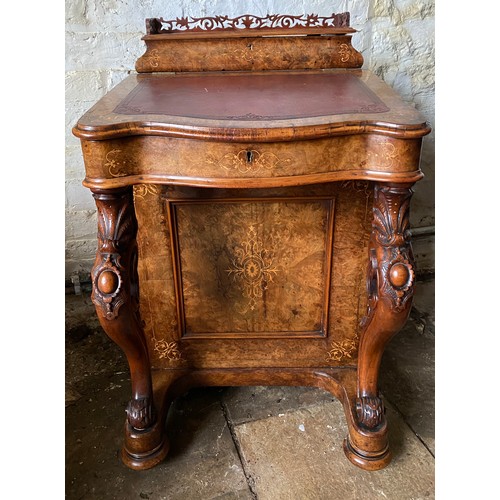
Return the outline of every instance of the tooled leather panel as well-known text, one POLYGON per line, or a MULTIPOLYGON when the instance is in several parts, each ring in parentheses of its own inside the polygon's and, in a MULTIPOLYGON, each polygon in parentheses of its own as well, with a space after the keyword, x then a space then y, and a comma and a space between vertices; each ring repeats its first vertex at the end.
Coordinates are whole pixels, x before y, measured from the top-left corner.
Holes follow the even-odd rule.
POLYGON ((195 78, 189 75, 167 75, 141 79, 136 88, 115 108, 114 113, 130 115, 145 115, 154 114, 218 120, 243 120, 250 121, 291 119, 346 114, 388 112, 389 108, 355 75, 346 73, 332 74, 323 73, 303 74, 253 74, 199 75, 195 78))

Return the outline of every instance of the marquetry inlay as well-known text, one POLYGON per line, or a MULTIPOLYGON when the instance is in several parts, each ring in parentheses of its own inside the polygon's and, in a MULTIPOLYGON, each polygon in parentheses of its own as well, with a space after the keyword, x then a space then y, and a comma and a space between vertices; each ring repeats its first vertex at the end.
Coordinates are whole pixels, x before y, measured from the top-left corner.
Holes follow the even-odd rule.
POLYGON ((231 268, 226 270, 242 288, 242 292, 245 297, 249 299, 248 303, 248 307, 251 311, 255 310, 257 300, 263 296, 263 293, 273 281, 274 276, 279 272, 279 268, 275 267, 274 262, 274 252, 270 249, 265 248, 262 243, 258 238, 255 226, 250 224, 247 233, 247 240, 241 243, 241 246, 235 249, 231 268))

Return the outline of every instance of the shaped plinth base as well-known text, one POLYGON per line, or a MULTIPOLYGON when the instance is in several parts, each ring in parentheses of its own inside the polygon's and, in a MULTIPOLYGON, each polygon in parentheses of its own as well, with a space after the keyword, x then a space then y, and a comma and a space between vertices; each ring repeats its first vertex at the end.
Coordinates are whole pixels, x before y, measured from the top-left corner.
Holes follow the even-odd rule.
POLYGON ((164 418, 158 419, 155 424, 144 430, 138 430, 133 428, 127 420, 125 423, 125 439, 121 454, 122 462, 129 468, 135 470, 144 470, 152 468, 158 464, 167 456, 169 449, 169 442, 165 433, 164 418))
POLYGON ((123 447, 121 453, 122 462, 129 468, 135 470, 146 470, 152 468, 158 464, 167 456, 169 449, 169 444, 167 439, 165 438, 157 449, 152 450, 151 453, 140 456, 131 454, 123 447))
POLYGON ((345 438, 343 445, 344 453, 351 463, 365 470, 372 471, 383 469, 390 463, 392 456, 390 449, 386 448, 378 454, 365 455, 362 451, 356 449, 352 446, 348 437, 345 438))
POLYGON ((238 369, 160 370, 153 373, 153 382, 155 405, 159 409, 157 421, 150 427, 144 430, 134 429, 127 420, 125 427, 125 441, 122 452, 122 461, 128 467, 135 470, 145 470, 153 467, 165 458, 169 450, 169 446, 165 430, 165 420, 171 403, 182 394, 194 387, 211 386, 246 386, 271 385, 314 386, 326 390, 342 402, 346 418, 349 434, 344 443, 344 450, 347 457, 353 464, 365 470, 374 471, 386 467, 391 459, 387 437, 387 425, 384 417, 380 418, 373 429, 369 429, 359 423, 357 413, 359 402, 356 396, 356 369, 345 367, 343 368, 284 368, 238 369))

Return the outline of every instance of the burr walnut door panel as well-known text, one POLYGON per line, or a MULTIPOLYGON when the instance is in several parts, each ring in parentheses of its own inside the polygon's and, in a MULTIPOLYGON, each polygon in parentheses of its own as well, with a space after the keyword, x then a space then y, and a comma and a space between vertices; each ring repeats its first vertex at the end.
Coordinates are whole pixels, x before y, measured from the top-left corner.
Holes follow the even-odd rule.
POLYGON ((134 187, 134 200, 138 224, 140 311, 153 368, 244 366, 344 366, 356 363, 361 321, 367 310, 366 275, 368 264, 368 244, 371 227, 372 190, 369 183, 349 181, 304 187, 263 190, 235 190, 188 188, 154 185, 139 185, 134 187))
POLYGON ((167 209, 173 252, 173 263, 179 332, 180 338, 201 338, 312 337, 321 338, 327 335, 333 236, 334 197, 305 197, 299 198, 234 199, 168 201, 167 209))

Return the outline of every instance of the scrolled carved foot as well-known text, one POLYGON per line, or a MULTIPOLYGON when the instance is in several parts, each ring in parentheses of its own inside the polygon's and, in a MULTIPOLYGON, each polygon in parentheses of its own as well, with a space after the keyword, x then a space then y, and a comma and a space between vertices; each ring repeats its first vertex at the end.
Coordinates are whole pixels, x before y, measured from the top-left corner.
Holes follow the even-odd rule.
POLYGON ((154 407, 150 398, 143 398, 139 399, 131 399, 128 404, 126 411, 128 421, 134 429, 141 430, 151 427, 156 421, 156 414, 154 407))
POLYGON ((356 412, 360 426, 370 429, 375 429, 383 423, 385 416, 385 408, 382 399, 378 397, 360 397, 356 399, 356 412))

